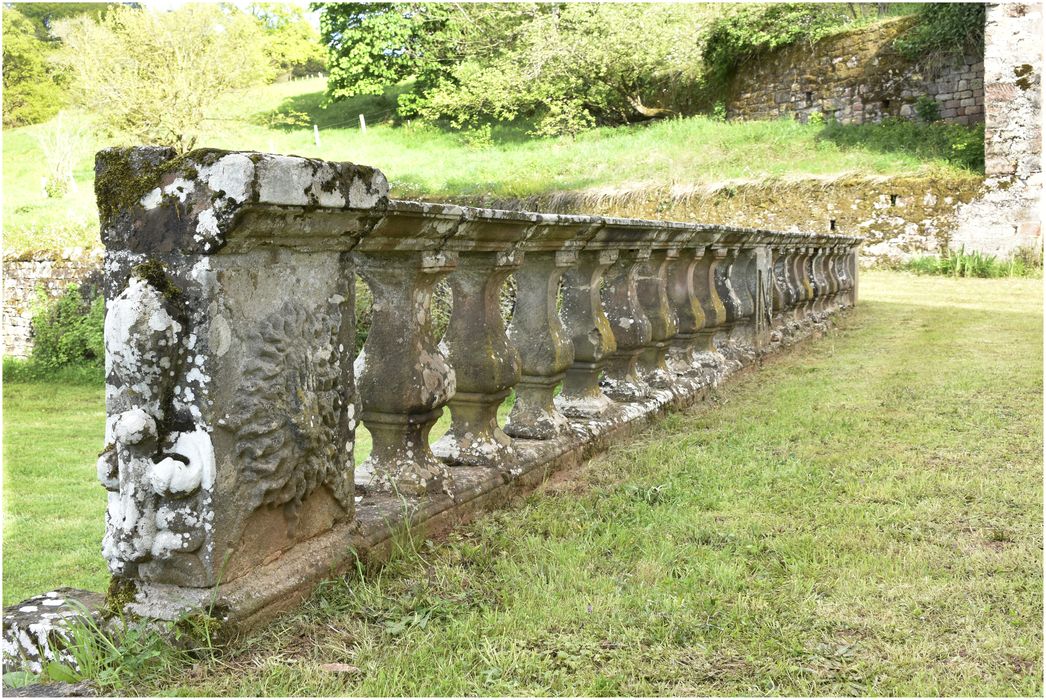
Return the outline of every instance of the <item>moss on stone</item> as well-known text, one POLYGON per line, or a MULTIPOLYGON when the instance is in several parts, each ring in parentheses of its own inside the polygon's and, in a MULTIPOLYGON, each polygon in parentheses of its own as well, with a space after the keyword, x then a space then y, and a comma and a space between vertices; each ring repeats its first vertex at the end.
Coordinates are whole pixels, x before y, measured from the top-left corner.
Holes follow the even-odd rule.
POLYGON ((177 172, 187 180, 195 180, 199 175, 197 165, 210 165, 229 152, 223 149, 201 148, 162 161, 150 167, 132 165, 133 149, 105 149, 96 155, 96 169, 95 190, 100 219, 103 225, 108 225, 120 212, 137 206, 142 197, 160 185, 164 175, 177 172))
POLYGON ((105 610, 108 614, 116 616, 124 616, 126 606, 135 601, 137 589, 132 581, 116 576, 111 577, 109 585, 105 595, 105 610))
POLYGON ((137 265, 131 270, 134 275, 146 281, 161 293, 167 301, 175 301, 181 296, 181 291, 170 279, 162 263, 154 258, 150 258, 144 262, 137 265))

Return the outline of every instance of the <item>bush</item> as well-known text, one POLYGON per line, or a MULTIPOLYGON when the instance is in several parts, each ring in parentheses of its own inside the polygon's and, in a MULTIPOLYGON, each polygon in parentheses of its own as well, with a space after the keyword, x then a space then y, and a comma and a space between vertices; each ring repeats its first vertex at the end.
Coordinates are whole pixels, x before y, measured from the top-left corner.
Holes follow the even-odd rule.
POLYGON ((65 96, 49 59, 53 51, 52 46, 38 38, 33 23, 13 7, 7 6, 2 11, 3 57, 3 127, 14 127, 46 121, 55 115, 65 102, 65 96))
MULTIPOLYGON (((83 285, 69 285, 60 297, 50 302, 43 302, 33 316, 33 347, 30 360, 33 367, 45 370, 53 370, 69 366, 84 365, 101 367, 104 361, 103 327, 104 323, 104 300, 97 286, 90 284, 83 285)), ((46 293, 38 287, 37 299, 46 299, 46 293)))
POLYGON ((932 54, 947 55, 970 53, 974 55, 984 55, 985 4, 977 2, 959 2, 955 3, 929 3, 921 6, 918 15, 918 21, 907 31, 896 39, 894 45, 900 53, 911 60, 916 60, 932 54))
POLYGON ((923 122, 930 123, 940 120, 940 113, 939 106, 936 100, 926 95, 922 95, 916 101, 914 105, 914 110, 916 114, 923 122))
POLYGON ((747 60, 783 47, 803 42, 812 44, 847 24, 851 19, 844 4, 777 3, 737 6, 714 21, 705 36, 702 51, 709 82, 723 88, 738 68, 747 60))

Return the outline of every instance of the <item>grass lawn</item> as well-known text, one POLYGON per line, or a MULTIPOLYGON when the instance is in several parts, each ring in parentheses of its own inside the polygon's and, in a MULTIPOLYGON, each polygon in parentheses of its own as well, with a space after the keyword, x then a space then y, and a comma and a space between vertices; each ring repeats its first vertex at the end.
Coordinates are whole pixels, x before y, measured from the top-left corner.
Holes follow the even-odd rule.
POLYGON ((96 591, 106 590, 109 575, 100 554, 107 494, 97 481, 95 462, 101 449, 105 423, 104 388, 98 384, 3 381, 3 602, 5 606, 64 584, 96 591))
MULTIPOLYGON (((673 415, 641 437, 574 472, 557 476, 512 509, 490 515, 439 543, 413 543, 386 567, 325 585, 304 608, 226 650, 221 658, 142 679, 127 692, 194 695, 701 695, 705 694, 1042 695, 1042 280, 954 279, 871 271, 862 275, 860 308, 840 323, 844 330, 785 354, 725 387, 714 409, 673 415), (324 671, 327 663, 347 664, 345 672, 324 671)), ((102 586, 97 548, 104 497, 93 481, 93 459, 101 434, 100 390, 6 384, 4 584, 28 595, 60 582, 102 586)))
MULTIPOLYGON (((874 124, 831 128, 788 121, 724 123, 701 117, 666 120, 639 126, 593 129, 574 138, 534 138, 523 124, 495 128, 488 143, 426 125, 390 123, 396 90, 323 107, 323 78, 271 85, 231 95, 216 105, 200 146, 288 153, 377 166, 390 178, 395 196, 488 194, 498 196, 523 196, 564 190, 611 189, 623 187, 689 185, 729 180, 842 175, 894 175, 977 176, 949 162, 953 153, 940 125, 905 124, 887 129, 874 124), (303 114, 310 126, 282 126, 271 114, 303 114), (358 129, 358 114, 366 114, 370 126, 365 134, 358 129), (311 123, 320 126, 321 144, 314 145, 311 123)), ((47 124, 3 131, 4 239, 7 252, 71 247, 98 247, 97 217, 93 197, 93 152, 110 143, 98 140, 87 146, 74 173, 79 189, 60 199, 47 199, 40 184, 46 168, 37 138, 47 124)))

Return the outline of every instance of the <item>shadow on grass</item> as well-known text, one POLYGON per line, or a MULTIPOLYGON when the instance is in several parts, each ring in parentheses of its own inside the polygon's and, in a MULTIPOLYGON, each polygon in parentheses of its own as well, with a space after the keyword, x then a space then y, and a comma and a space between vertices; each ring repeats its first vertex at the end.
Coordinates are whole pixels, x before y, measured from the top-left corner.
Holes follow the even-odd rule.
MULTIPOLYGON (((290 132, 315 124, 320 130, 358 128, 361 113, 368 126, 387 124, 400 127, 405 121, 397 112, 399 97, 412 90, 412 83, 407 82, 388 87, 379 95, 361 95, 330 102, 323 91, 295 95, 284 100, 275 110, 256 113, 250 119, 251 123, 273 129, 290 132)), ((522 143, 536 139, 529 133, 533 128, 533 120, 521 118, 510 122, 489 122, 489 141, 494 144, 522 143)), ((448 122, 439 121, 426 125, 435 130, 452 135, 466 135, 469 131, 452 127, 448 122)))
POLYGON ((903 119, 891 118, 879 123, 853 124, 827 123, 817 136, 817 140, 830 142, 842 149, 862 148, 887 153, 905 153, 922 160, 941 159, 977 174, 984 174, 984 124, 969 126, 937 122, 933 123, 919 123, 903 119))

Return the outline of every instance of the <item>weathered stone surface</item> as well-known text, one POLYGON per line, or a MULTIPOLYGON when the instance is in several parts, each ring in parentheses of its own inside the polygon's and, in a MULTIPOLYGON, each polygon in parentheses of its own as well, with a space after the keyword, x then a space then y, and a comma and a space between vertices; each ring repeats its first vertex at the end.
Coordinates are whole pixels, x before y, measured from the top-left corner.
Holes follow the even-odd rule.
POLYGON ((17 688, 4 688, 3 697, 93 697, 98 695, 96 688, 90 682, 84 681, 73 684, 65 683, 33 684, 17 688))
POLYGON ((114 575, 138 587, 135 611, 154 616, 174 616, 182 606, 167 595, 174 589, 204 589, 249 573, 259 561, 275 556, 353 514, 352 447, 355 417, 352 363, 354 304, 352 271, 343 255, 364 225, 347 215, 336 243, 309 241, 312 234, 325 235, 323 227, 280 227, 272 223, 303 215, 299 205, 377 207, 384 204, 387 188, 383 175, 369 168, 257 154, 198 151, 177 159, 165 149, 100 152, 97 181, 105 244, 107 428, 97 473, 110 494, 103 552, 114 575))
MULTIPOLYGON (((103 596, 97 593, 73 588, 60 588, 4 608, 3 615, 2 664, 4 672, 23 669, 38 674, 47 662, 56 661, 75 667, 75 661, 67 649, 71 641, 66 625, 72 620, 84 625, 90 618, 99 619, 104 603, 103 596)), ((9 694, 5 687, 4 694, 9 694)))
MULTIPOLYGON (((845 123, 877 122, 888 117, 916 118, 915 105, 920 96, 932 98, 944 105, 959 107, 963 97, 972 98, 971 86, 982 79, 985 67, 976 56, 958 56, 942 62, 939 56, 913 62, 901 55, 894 46, 894 40, 911 26, 912 18, 904 17, 833 35, 810 45, 805 44, 786 47, 748 62, 737 73, 730 87, 727 108, 729 118, 758 119, 789 117, 805 123, 815 115, 845 123)), ((972 102, 966 112, 941 110, 941 118, 967 125, 984 120, 984 110, 972 102)))

